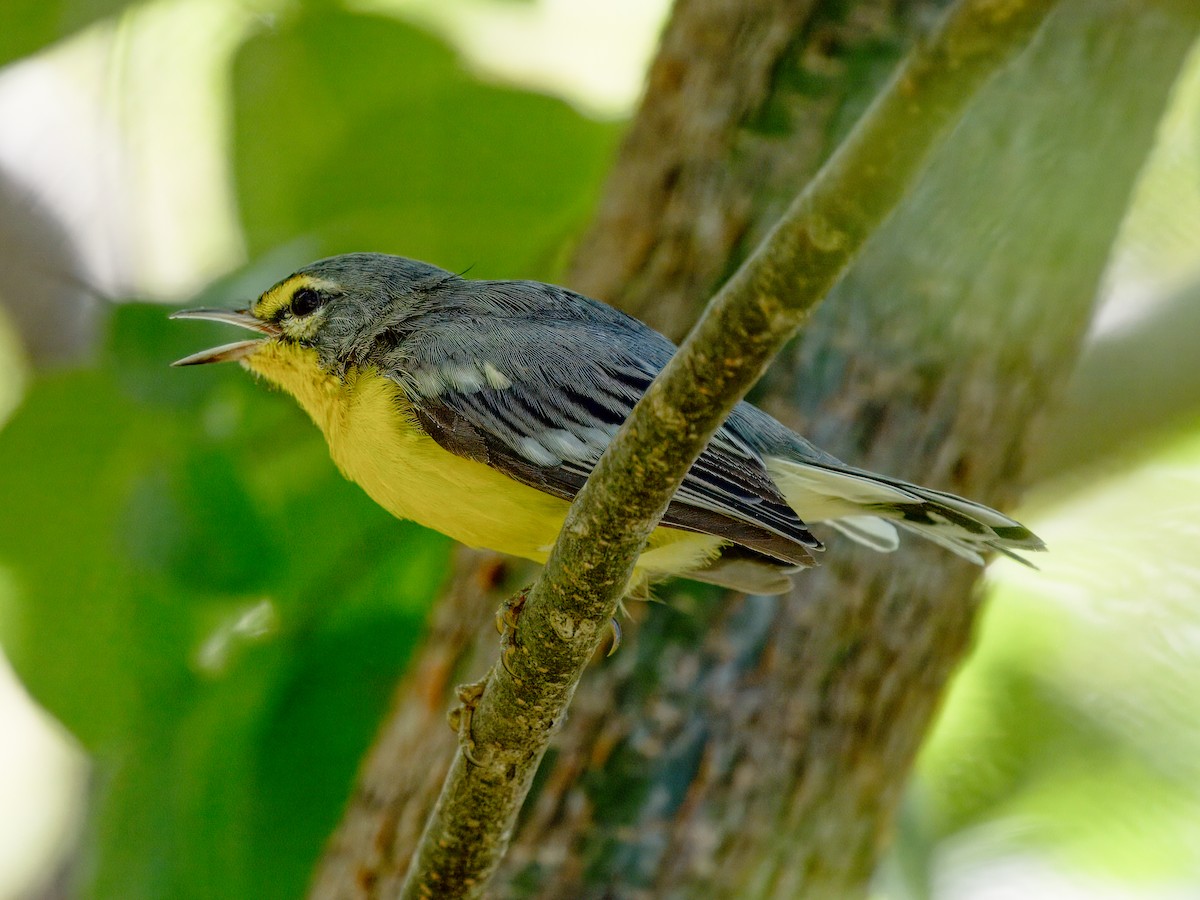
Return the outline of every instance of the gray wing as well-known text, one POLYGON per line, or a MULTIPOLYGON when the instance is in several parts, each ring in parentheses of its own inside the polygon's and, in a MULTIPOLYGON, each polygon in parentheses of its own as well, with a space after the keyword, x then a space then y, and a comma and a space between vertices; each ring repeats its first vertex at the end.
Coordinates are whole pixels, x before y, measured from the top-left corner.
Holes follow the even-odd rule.
MULTIPOLYGON (((447 451, 488 465, 518 481, 569 501, 575 497, 620 425, 675 349, 668 340, 640 323, 603 306, 604 321, 585 315, 539 310, 483 317, 468 323, 460 315, 428 321, 411 331, 389 356, 386 370, 401 383, 421 425, 447 451)), ((717 536, 797 567, 815 564, 810 551, 822 547, 782 497, 751 444, 728 427, 722 428, 690 470, 662 522, 673 527, 717 536)), ((563 291, 568 300, 590 301, 563 291)))

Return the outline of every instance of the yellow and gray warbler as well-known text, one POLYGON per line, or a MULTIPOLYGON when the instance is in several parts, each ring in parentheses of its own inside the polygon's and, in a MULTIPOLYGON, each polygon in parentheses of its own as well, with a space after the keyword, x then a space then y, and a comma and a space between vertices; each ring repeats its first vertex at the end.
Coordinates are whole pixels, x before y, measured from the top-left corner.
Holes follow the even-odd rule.
MULTIPOLYGON (((572 501, 621 423, 676 349, 666 337, 602 302, 540 282, 469 280, 427 263, 390 255, 357 252, 314 262, 270 288, 245 311, 189 310, 174 317, 213 320, 248 328, 259 336, 188 356, 176 366, 234 361, 292 394, 324 433, 336 465, 387 510, 467 543, 544 563, 572 501)), ((790 588, 790 574, 815 564, 813 552, 824 549, 805 524, 820 521, 881 552, 897 548, 897 528, 919 535, 981 565, 984 553, 1042 550, 1043 543, 1021 524, 979 503, 846 465, 745 401, 737 406, 692 467, 637 564, 637 580, 679 575, 753 593, 778 593, 790 588)))

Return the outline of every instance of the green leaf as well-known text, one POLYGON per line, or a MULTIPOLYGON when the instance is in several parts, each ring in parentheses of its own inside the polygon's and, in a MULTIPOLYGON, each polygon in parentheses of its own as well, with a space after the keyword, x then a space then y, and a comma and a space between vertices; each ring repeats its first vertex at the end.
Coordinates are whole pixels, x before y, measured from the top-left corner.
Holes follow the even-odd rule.
POLYGON ((526 92, 484 85, 469 78, 445 45, 413 27, 391 19, 323 10, 304 16, 281 30, 253 37, 239 52, 235 67, 235 165, 243 218, 252 252, 260 252, 303 234, 315 237, 323 254, 374 249, 423 258, 451 267, 472 267, 475 275, 525 275, 580 223, 592 203, 615 137, 615 127, 585 119, 562 102, 526 92))
POLYGON ((83 27, 132 5, 131 0, 4 0, 4 25, 0 29, 0 65, 35 52, 83 27))

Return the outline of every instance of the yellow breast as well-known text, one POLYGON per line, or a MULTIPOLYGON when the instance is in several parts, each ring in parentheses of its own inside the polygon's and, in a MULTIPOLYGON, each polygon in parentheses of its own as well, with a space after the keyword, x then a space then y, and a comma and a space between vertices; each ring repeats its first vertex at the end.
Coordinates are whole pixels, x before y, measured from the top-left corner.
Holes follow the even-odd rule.
MULTIPOLYGON (((371 369, 350 371, 344 379, 332 377, 319 368, 315 350, 271 343, 242 362, 245 366, 294 395, 326 437, 333 459, 343 473, 392 514, 430 527, 472 547, 482 547, 543 563, 565 519, 569 503, 520 483, 487 466, 449 453, 432 440, 416 423, 400 386, 371 369)), ((721 541, 710 536, 660 527, 638 565, 648 573, 669 574, 697 568, 718 551, 721 541)))

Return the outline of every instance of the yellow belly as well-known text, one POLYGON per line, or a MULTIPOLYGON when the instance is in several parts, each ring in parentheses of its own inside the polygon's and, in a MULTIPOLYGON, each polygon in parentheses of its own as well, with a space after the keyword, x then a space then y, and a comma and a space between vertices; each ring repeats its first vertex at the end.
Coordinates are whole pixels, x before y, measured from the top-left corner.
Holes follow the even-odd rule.
MULTIPOLYGON (((560 530, 569 506, 567 502, 522 484, 485 465, 459 457, 441 448, 416 425, 400 387, 372 370, 350 372, 342 381, 321 372, 313 351, 270 344, 244 361, 244 365, 293 394, 325 434, 333 459, 342 472, 389 512, 443 533, 469 546, 486 548, 543 563, 560 530)), ((638 563, 639 575, 658 576, 699 569, 717 553, 722 543, 717 537, 659 527, 638 563)))

